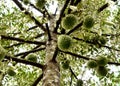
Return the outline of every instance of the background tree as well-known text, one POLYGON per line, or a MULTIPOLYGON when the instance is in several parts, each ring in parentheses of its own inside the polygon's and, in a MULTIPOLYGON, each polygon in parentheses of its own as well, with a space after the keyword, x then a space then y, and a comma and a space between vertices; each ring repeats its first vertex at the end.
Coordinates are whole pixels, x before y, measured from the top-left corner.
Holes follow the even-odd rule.
POLYGON ((8 0, 0 0, 0 33, 1 37, 0 54, 0 84, 4 86, 112 86, 120 84, 119 80, 120 76, 120 66, 119 68, 120 62, 120 29, 119 30, 120 22, 120 11, 119 2, 116 0, 8 0))

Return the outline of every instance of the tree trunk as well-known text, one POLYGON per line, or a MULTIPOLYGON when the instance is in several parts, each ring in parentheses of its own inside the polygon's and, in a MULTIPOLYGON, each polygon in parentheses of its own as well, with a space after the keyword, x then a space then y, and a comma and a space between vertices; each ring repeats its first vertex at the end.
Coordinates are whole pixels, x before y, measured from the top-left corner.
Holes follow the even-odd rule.
POLYGON ((60 71, 59 73, 60 69, 59 71, 59 66, 57 62, 53 61, 49 61, 46 66, 44 70, 43 71, 43 86, 60 86, 60 71))
POLYGON ((54 24, 55 24, 55 20, 54 19, 56 18, 52 17, 50 20, 50 24, 49 28, 50 32, 51 40, 48 40, 46 46, 46 53, 45 62, 46 64, 43 70, 43 86, 60 86, 60 70, 59 65, 56 60, 57 59, 53 59, 54 54, 57 47, 57 34, 53 32, 54 24))

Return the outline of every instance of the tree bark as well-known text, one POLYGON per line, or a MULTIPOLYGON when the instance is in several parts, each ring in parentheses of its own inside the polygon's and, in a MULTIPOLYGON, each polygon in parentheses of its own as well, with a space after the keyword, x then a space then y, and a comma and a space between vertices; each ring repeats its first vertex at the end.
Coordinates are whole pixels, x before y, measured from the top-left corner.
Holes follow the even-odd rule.
POLYGON ((43 71, 43 86, 60 86, 60 71, 59 73, 60 69, 59 71, 59 66, 57 62, 53 61, 49 61, 46 66, 44 70, 43 71))
POLYGON ((53 16, 50 20, 49 30, 50 34, 51 35, 47 35, 50 36, 51 39, 47 41, 46 46, 46 52, 45 63, 45 67, 43 69, 43 81, 42 86, 60 86, 60 70, 58 62, 57 63, 56 59, 53 59, 54 54, 57 47, 57 34, 53 32, 54 27, 55 25, 54 26, 55 22, 55 18, 53 16))

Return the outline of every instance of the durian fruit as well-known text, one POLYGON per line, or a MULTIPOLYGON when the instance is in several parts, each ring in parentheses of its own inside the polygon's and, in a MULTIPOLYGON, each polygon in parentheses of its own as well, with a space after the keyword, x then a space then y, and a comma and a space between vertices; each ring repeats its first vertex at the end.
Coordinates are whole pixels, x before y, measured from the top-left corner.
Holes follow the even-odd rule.
POLYGON ((89 60, 87 64, 88 68, 96 68, 97 66, 97 62, 93 60, 90 60, 90 62, 89 60))
POLYGON ((106 41, 105 37, 100 36, 99 39, 99 41, 98 41, 101 46, 104 46, 106 44, 107 40, 106 41))
POLYGON ((68 69, 69 67, 70 62, 71 61, 67 60, 66 61, 62 63, 62 68, 64 69, 68 69))
POLYGON ((106 76, 108 72, 108 69, 104 66, 98 66, 96 70, 97 74, 101 76, 106 76))
POLYGON ((100 66, 105 66, 108 62, 107 58, 102 56, 101 56, 97 58, 97 64, 100 66))
POLYGON ((37 0, 36 3, 37 8, 42 9, 44 6, 46 2, 45 0, 37 0))
POLYGON ((62 50, 66 50, 70 48, 72 44, 72 38, 70 36, 66 35, 60 35, 58 38, 58 48, 62 50))
POLYGON ((37 55, 33 53, 31 53, 27 55, 26 59, 33 62, 37 62, 37 55))
POLYGON ((7 70, 7 74, 11 76, 15 76, 16 74, 16 73, 12 67, 11 67, 7 70))
POLYGON ((29 4, 29 0, 23 0, 23 2, 25 5, 29 4))
POLYGON ((6 54, 6 50, 0 45, 0 60, 1 62, 4 58, 6 54))
POLYGON ((93 27, 95 22, 93 18, 89 16, 87 16, 84 21, 84 27, 88 28, 92 28, 93 27))
POLYGON ((63 28, 67 30, 67 29, 71 29, 74 28, 78 21, 77 17, 76 16, 72 14, 68 14, 67 16, 63 18, 61 24, 63 28))
POLYGON ((83 86, 83 80, 79 79, 78 78, 76 86, 83 86))

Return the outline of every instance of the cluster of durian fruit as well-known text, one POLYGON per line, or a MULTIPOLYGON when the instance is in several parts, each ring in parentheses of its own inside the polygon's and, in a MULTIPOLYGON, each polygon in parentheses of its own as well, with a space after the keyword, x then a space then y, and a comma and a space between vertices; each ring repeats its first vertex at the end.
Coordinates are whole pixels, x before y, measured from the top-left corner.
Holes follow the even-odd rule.
MULTIPOLYGON (((38 58, 38 56, 36 54, 32 53, 28 54, 25 58, 27 60, 33 62, 37 62, 38 58)), ((0 44, 0 62, 2 65, 2 62, 7 54, 7 52, 0 44)), ((5 69, 8 69, 4 72, 10 76, 15 76, 16 74, 14 67, 11 66, 5 69)))
POLYGON ((102 56, 99 57, 95 60, 89 60, 87 64, 88 68, 94 69, 92 68, 94 68, 97 74, 101 76, 106 76, 108 72, 108 68, 107 70, 106 66, 108 62, 107 58, 102 56))

